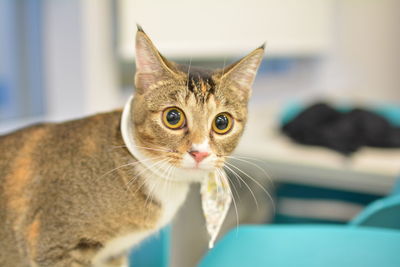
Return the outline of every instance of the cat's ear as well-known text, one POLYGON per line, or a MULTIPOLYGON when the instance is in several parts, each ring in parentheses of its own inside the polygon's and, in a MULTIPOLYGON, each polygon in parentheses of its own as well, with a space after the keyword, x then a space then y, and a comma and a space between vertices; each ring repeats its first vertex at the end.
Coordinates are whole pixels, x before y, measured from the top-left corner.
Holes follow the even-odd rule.
POLYGON ((135 86, 139 93, 143 92, 147 89, 152 85, 160 81, 171 78, 176 74, 176 70, 172 62, 170 62, 163 57, 158 51, 150 39, 140 26, 138 24, 138 30, 136 36, 136 67, 135 82, 135 86))
POLYGON ((247 99, 251 93, 251 88, 253 83, 259 67, 262 61, 264 54, 264 44, 262 46, 254 50, 248 55, 227 67, 219 71, 220 79, 222 83, 228 82, 230 84, 234 84, 241 92, 247 99))

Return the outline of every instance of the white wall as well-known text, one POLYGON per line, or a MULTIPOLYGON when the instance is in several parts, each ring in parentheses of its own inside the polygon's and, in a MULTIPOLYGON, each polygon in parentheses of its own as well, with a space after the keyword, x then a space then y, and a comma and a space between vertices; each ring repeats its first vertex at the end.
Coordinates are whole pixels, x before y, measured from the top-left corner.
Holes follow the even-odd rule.
POLYGON ((137 23, 141 24, 145 31, 148 32, 157 45, 161 52, 171 57, 190 57, 199 58, 210 57, 237 56, 252 50, 266 41, 269 53, 275 55, 312 55, 325 52, 330 40, 329 28, 332 17, 332 0, 239 0, 221 1, 209 0, 195 1, 171 0, 167 1, 161 0, 119 0, 118 4, 119 40, 119 52, 125 58, 132 59, 134 55, 134 39, 137 23))
POLYGON ((84 1, 76 0, 60 1, 46 0, 44 4, 44 50, 45 60, 44 67, 48 119, 61 120, 112 109, 118 106, 119 94, 116 69, 117 62, 114 56, 112 32, 112 1, 108 0, 94 1, 84 1))
MULTIPOLYGON (((340 99, 349 99, 364 102, 400 102, 400 77, 399 73, 400 61, 400 36, 399 32, 400 18, 400 0, 329 0, 331 12, 327 12, 330 22, 326 22, 326 40, 330 40, 324 52, 313 58, 298 63, 290 71, 276 75, 258 76, 254 93, 258 102, 281 100, 281 102, 294 97, 305 99, 317 96, 327 96, 340 99)), ((112 0, 90 1, 71 0, 65 1, 43 0, 44 70, 48 119, 60 120, 112 109, 122 104, 118 82, 117 58, 114 54, 112 24, 112 0)), ((159 17, 150 18, 156 22, 149 30, 156 25, 163 35, 154 35, 155 41, 166 35, 185 36, 186 32, 179 28, 168 28, 168 24, 159 17)), ((224 36, 230 35, 234 38, 248 29, 238 27, 230 29, 224 36)), ((226 13, 238 13, 238 1, 232 5, 226 5, 226 13)), ((266 55, 267 59, 274 55, 268 46, 266 55)), ((220 28, 207 29, 218 35, 220 28)), ((183 28, 189 27, 193 21, 187 21, 183 28)), ((136 30, 134 25, 131 30, 132 39, 136 30)), ((281 25, 272 25, 282 31, 281 25)), ((195 12, 191 15, 195 18, 199 15, 195 12)), ((189 8, 187 2, 183 7, 189 8)), ((221 12, 221 20, 225 16, 221 12)), ((286 17, 281 18, 283 24, 286 17)))
POLYGON ((330 94, 338 98, 345 98, 363 102, 395 102, 399 103, 400 99, 400 1, 394 0, 336 0, 334 28, 332 29, 333 41, 321 70, 321 87, 330 94))
POLYGON ((44 73, 45 77, 46 101, 47 105, 46 112, 50 119, 62 119, 81 115, 84 111, 85 107, 85 99, 82 95, 84 90, 83 85, 83 68, 82 63, 83 59, 82 42, 82 15, 81 4, 79 0, 65 1, 54 1, 48 0, 44 1, 43 10, 44 21, 43 36, 44 73))
MULTIPOLYGON (((400 1, 394 0, 334 0, 333 13, 331 26, 328 30, 332 40, 325 53, 315 57, 310 57, 292 61, 287 71, 280 73, 259 74, 256 80, 253 92, 252 104, 260 106, 280 105, 289 101, 296 100, 309 102, 323 99, 327 99, 339 102, 347 102, 361 105, 390 103, 395 104, 400 104, 400 1)), ((267 48, 266 57, 267 62, 271 56, 267 48)))
POLYGON ((85 81, 84 85, 86 92, 86 103, 85 112, 89 114, 96 112, 112 110, 120 106, 120 94, 121 90, 118 86, 118 76, 117 71, 118 59, 115 54, 114 42, 112 1, 107 0, 95 1, 81 1, 83 10, 83 48, 85 55, 84 67, 85 69, 85 81))

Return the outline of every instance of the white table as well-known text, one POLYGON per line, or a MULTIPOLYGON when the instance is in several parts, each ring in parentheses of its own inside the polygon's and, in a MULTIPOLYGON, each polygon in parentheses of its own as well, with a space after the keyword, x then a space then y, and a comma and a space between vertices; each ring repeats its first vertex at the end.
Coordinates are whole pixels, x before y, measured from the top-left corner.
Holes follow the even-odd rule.
MULTIPOLYGON (((278 181, 293 182, 368 193, 385 194, 390 190, 396 178, 400 176, 400 149, 363 148, 349 157, 344 156, 327 148, 301 145, 293 142, 287 137, 280 133, 279 126, 279 107, 264 108, 255 107, 249 110, 249 117, 247 128, 235 153, 237 155, 253 157, 262 160, 261 164, 271 175, 274 180, 278 181)), ((254 163, 260 164, 260 160, 254 163)))

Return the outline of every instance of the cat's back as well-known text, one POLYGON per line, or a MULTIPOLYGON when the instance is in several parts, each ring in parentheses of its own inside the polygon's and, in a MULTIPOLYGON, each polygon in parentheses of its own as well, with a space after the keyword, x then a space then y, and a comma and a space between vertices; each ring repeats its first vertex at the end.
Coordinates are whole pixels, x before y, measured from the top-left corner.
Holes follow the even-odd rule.
POLYGON ((36 141, 47 132, 51 126, 50 124, 38 124, 22 129, 16 131, 2 136, 0 136, 0 152, 1 150, 0 159, 0 181, 4 181, 6 175, 14 165, 14 161, 17 157, 30 153, 26 153, 34 148, 36 141))
POLYGON ((47 183, 51 187, 55 180, 67 171, 76 160, 82 161, 75 164, 77 169, 88 161, 96 151, 101 151, 101 146, 112 143, 118 145, 119 121, 121 112, 115 112, 105 113, 62 123, 49 123, 30 126, 5 135, 0 137, 0 239, 3 246, 0 255, 0 265, 4 266, 10 262, 6 261, 13 258, 15 266, 25 266, 16 260, 24 253, 17 250, 18 235, 22 235, 27 239, 35 237, 35 214, 41 205, 38 197, 41 190, 48 190, 47 183), (22 234, 30 229, 31 235, 22 234))
POLYGON ((113 139, 119 127, 119 123, 120 111, 101 114, 61 123, 44 123, 34 125, 0 136, 0 180, 3 180, 10 168, 25 165, 31 156, 38 157, 54 156, 67 153, 78 153, 83 149, 89 150, 94 148, 95 144, 98 139, 113 139))
MULTIPOLYGON (((17 201, 11 201, 10 195, 18 193, 18 187, 25 181, 22 181, 27 173, 28 169, 25 165, 29 160, 29 156, 21 156, 25 154, 30 154, 29 152, 35 145, 35 140, 38 139, 48 130, 49 126, 44 124, 41 124, 25 128, 6 135, 0 136, 0 216, 1 220, 0 225, 0 239, 7 244, 15 244, 16 241, 12 226, 10 219, 9 209, 14 208, 18 205, 17 201), (22 168, 18 168, 18 166, 22 166, 22 168)), ((18 261, 19 257, 19 252, 16 248, 16 246, 2 246, 3 253, 0 253, 0 263, 4 265, 12 263, 8 261, 11 258, 15 258, 14 264, 23 266, 24 263, 18 261), (10 257, 4 257, 8 254, 10 257)))
POLYGON ((59 164, 65 159, 70 159, 82 153, 89 155, 99 148, 99 144, 105 143, 104 140, 111 142, 115 141, 119 126, 120 111, 101 114, 61 123, 45 123, 33 125, 4 135, 0 135, 0 201, 4 198, 4 194, 11 194, 14 188, 21 186, 31 176, 30 173, 36 169, 48 169, 54 164, 59 164))

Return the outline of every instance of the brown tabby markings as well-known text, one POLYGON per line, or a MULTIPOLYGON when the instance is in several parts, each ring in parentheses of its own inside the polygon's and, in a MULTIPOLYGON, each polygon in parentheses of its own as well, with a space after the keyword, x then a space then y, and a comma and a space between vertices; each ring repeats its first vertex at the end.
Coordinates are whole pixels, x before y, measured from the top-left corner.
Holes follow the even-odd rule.
POLYGON ((26 238, 28 246, 28 253, 30 254, 30 258, 35 258, 37 253, 36 254, 36 249, 38 241, 40 227, 40 223, 41 223, 39 218, 36 218, 27 228, 26 238))
POLYGON ((83 151, 88 155, 93 155, 97 150, 96 144, 94 140, 89 136, 87 137, 86 137, 83 143, 84 143, 83 151))
POLYGON ((43 129, 37 129, 32 132, 28 140, 26 140, 24 145, 14 160, 13 166, 11 168, 12 172, 5 178, 5 186, 8 190, 4 192, 7 199, 7 206, 8 210, 12 211, 17 217, 15 219, 14 230, 17 230, 21 223, 23 215, 25 214, 29 203, 29 199, 25 191, 30 181, 29 179, 32 179, 30 166, 32 166, 32 160, 31 155, 37 146, 41 139, 44 135, 46 131, 43 129))
MULTIPOLYGON (((231 153, 239 140, 244 125, 246 121, 247 105, 247 100, 240 99, 234 88, 227 87, 228 82, 221 81, 218 73, 212 77, 204 73, 193 66, 191 70, 195 73, 188 80, 187 75, 183 72, 177 74, 178 80, 172 81, 163 81, 153 85, 151 90, 143 94, 136 94, 134 101, 134 109, 131 111, 134 116, 137 133, 135 137, 138 141, 138 145, 152 147, 156 147, 162 145, 167 145, 170 147, 176 147, 172 150, 181 154, 189 150, 191 143, 201 143, 207 135, 211 140, 210 145, 217 150, 217 155, 225 155, 231 153), (160 113, 168 106, 177 106, 188 112, 194 118, 188 118, 188 129, 182 137, 179 132, 173 132, 167 131, 158 123, 150 124, 145 122, 157 120, 160 113), (219 108, 222 111, 229 111, 235 119, 237 128, 235 132, 222 138, 214 134, 210 134, 211 121, 219 108), (159 143, 163 140, 168 140, 168 144, 159 143), (145 110, 151 111, 147 114, 145 110), (215 142, 216 137, 219 142, 215 142), (142 108, 146 105, 146 109, 142 108)), ((161 154, 156 151, 143 151, 150 156, 158 156, 161 154)))
POLYGON ((131 168, 117 168, 135 160, 124 147, 119 128, 121 112, 111 112, 79 120, 58 124, 50 124, 31 127, 0 138, 0 147, 4 148, 0 160, 0 242, 2 246, 0 253, 0 266, 30 266, 33 262, 39 266, 68 266, 80 262, 79 266, 88 266, 93 255, 109 240, 117 236, 146 229, 153 229, 160 212, 160 204, 150 200, 145 204, 148 194, 138 188, 142 183, 142 177, 137 177, 131 184, 129 191, 126 187, 127 181, 131 180, 135 171, 131 168), (112 169, 116 170, 104 176, 112 169))

